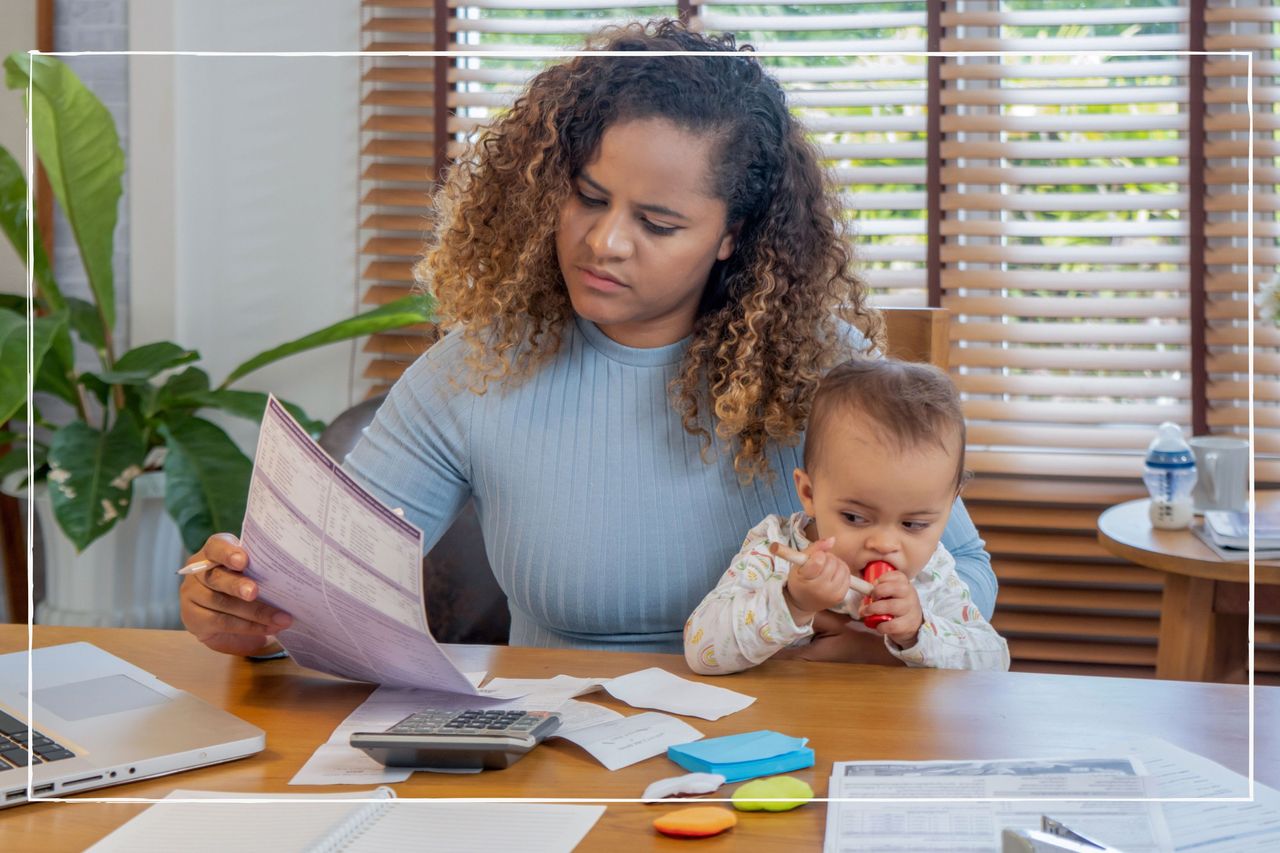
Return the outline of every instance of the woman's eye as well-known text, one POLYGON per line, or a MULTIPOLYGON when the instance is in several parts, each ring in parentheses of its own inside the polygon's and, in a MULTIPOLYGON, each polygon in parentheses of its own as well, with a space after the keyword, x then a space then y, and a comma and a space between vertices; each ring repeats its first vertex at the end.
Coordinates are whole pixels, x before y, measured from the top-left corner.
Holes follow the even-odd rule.
POLYGON ((578 191, 577 194, 580 201, 585 205, 589 207, 597 207, 607 204, 606 200, 598 198, 588 195, 582 191, 578 191))
POLYGON ((661 226, 647 220, 642 220, 646 229, 655 234, 661 236, 667 236, 674 233, 679 229, 676 227, 671 227, 661 226))

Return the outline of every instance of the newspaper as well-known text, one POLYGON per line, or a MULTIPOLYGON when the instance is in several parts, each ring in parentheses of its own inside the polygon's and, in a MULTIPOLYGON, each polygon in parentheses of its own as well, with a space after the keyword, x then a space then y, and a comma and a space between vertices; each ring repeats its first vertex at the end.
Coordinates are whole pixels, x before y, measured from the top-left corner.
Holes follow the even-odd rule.
POLYGON ((1137 759, 1130 757, 1102 758, 1022 759, 974 761, 838 762, 833 766, 824 853, 871 850, 880 851, 971 853, 999 851, 1004 828, 1039 829, 1043 814, 1128 853, 1156 853, 1173 849, 1159 803, 1135 801, 1154 795, 1155 785, 1137 759), (859 802, 834 802, 839 797, 859 802))

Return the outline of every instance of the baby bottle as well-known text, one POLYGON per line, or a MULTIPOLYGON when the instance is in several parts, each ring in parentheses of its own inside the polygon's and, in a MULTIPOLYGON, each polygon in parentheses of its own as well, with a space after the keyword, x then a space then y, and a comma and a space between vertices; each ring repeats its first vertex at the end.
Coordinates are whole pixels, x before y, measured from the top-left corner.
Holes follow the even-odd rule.
POLYGON ((1150 493, 1150 519, 1153 527, 1161 529, 1180 529, 1189 526, 1192 516, 1191 492, 1197 478, 1193 453, 1183 438, 1180 428, 1175 423, 1165 422, 1159 426, 1156 437, 1149 446, 1145 462, 1143 480, 1150 493))

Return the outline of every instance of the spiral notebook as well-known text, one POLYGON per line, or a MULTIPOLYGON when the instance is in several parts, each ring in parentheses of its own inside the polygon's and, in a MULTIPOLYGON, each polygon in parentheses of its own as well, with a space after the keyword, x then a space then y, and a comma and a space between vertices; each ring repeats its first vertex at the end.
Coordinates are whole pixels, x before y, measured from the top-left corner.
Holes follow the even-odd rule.
POLYGON ((386 786, 370 791, 320 795, 274 795, 176 790, 94 845, 85 853, 168 853, 177 849, 189 853, 266 850, 276 853, 371 853, 392 850, 486 852, 516 848, 524 853, 568 853, 581 841, 605 810, 605 806, 514 803, 396 801, 394 792, 386 786))

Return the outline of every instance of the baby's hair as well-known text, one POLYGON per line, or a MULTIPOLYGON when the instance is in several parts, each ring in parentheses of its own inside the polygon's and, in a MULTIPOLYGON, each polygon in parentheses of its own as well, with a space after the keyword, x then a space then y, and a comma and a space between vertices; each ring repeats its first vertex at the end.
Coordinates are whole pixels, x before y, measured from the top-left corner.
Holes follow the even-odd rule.
POLYGON ((855 357, 832 368, 821 380, 814 397, 803 450, 803 465, 811 474, 826 435, 837 416, 861 413, 879 429, 880 436, 901 452, 932 443, 949 452, 953 438, 958 434, 959 444, 955 481, 957 495, 965 481, 965 454, 966 428, 957 389, 945 373, 932 365, 905 362, 887 358, 855 357))

